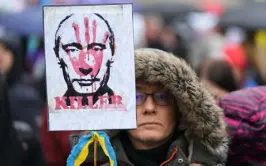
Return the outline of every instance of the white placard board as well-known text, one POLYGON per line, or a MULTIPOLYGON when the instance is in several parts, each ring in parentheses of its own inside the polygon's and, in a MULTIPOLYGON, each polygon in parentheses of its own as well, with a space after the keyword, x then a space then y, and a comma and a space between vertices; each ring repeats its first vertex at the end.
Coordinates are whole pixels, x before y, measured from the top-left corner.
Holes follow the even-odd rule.
POLYGON ((129 129, 136 128, 135 73, 133 35, 132 10, 132 4, 121 4, 117 5, 97 5, 89 6, 85 5, 77 6, 43 6, 44 27, 47 89, 48 111, 48 124, 50 131, 69 130, 94 130, 117 129, 129 129))

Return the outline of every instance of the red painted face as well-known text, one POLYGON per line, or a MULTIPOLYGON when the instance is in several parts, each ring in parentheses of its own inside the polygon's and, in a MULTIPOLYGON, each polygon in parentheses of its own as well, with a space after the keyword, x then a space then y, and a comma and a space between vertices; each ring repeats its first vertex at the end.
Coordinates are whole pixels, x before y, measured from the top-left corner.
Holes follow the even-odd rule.
POLYGON ((75 33, 76 43, 72 43, 64 45, 63 46, 64 49, 69 57, 73 67, 76 73, 81 76, 89 75, 94 76, 99 72, 102 63, 103 55, 103 50, 106 49, 106 42, 108 38, 109 34, 109 32, 104 32, 104 37, 101 43, 97 43, 96 41, 97 35, 97 25, 96 20, 91 21, 93 25, 92 28, 92 33, 90 36, 89 27, 89 20, 86 16, 84 19, 84 23, 85 33, 83 34, 87 43, 83 46, 81 40, 80 26, 81 25, 79 25, 73 21, 72 25, 74 33, 75 33))
POLYGON ((109 44, 107 41, 110 34, 105 22, 95 15, 94 17, 74 17, 68 20, 62 25, 61 30, 61 41, 62 49, 60 52, 60 57, 63 59, 67 66, 67 71, 70 79, 75 89, 75 82, 77 82, 79 86, 91 86, 96 80, 100 80, 102 76, 98 75, 101 70, 102 64, 106 63, 104 56, 111 56, 111 50, 109 44))

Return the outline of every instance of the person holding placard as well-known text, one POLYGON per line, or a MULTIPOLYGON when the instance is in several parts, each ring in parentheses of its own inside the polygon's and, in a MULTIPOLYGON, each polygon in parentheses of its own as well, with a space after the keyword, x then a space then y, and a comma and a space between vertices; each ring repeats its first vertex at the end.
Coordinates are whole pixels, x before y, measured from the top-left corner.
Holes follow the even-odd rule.
MULTIPOLYGON (((222 109, 217 106, 215 101, 208 90, 200 83, 198 78, 193 70, 184 61, 169 53, 156 49, 144 48, 135 51, 136 92, 137 128, 129 130, 112 130, 106 131, 110 137, 111 142, 119 166, 183 166, 188 165, 221 166, 225 165, 227 156, 229 139, 226 129, 226 125, 223 119, 224 115, 222 109)), ((99 146, 95 157, 92 147, 88 147, 90 153, 82 165, 92 165, 96 157, 101 166, 109 165, 108 159, 99 146)), ((90 131, 71 136, 71 142, 73 146, 86 135, 90 134, 90 131)))

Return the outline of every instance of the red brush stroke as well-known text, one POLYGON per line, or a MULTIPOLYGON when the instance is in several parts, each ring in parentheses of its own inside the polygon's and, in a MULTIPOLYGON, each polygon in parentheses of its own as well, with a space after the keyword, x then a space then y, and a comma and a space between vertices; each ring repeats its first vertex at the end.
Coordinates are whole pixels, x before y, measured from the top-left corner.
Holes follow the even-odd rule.
POLYGON ((74 22, 72 24, 73 29, 74 28, 76 39, 78 43, 81 43, 80 34, 79 30, 79 26, 74 22))
POLYGON ((84 19, 85 31, 85 38, 88 45, 90 41, 89 27, 89 20, 86 16, 84 19))
MULTIPOLYGON (((85 76, 85 74, 80 71, 80 68, 84 69, 88 69, 92 68, 93 69, 89 74, 89 75, 94 76, 98 73, 101 67, 102 62, 103 58, 103 51, 98 51, 92 48, 92 49, 87 50, 87 46, 80 50, 78 57, 72 56, 72 54, 71 52, 67 52, 75 72, 80 76, 85 76), (89 56, 93 56, 95 62, 93 65, 89 65, 87 61, 91 57, 89 56)), ((96 42, 96 38, 97 24, 96 20, 93 20, 92 24, 93 41, 91 41, 91 36, 89 32, 89 20, 86 16, 84 19, 85 33, 85 39, 88 45, 91 42, 95 43, 96 42)), ((76 39, 79 44, 81 44, 80 29, 79 25, 74 22, 72 24, 73 29, 74 27, 75 35, 76 39)), ((109 32, 105 32, 103 42, 104 45, 106 43, 109 36, 109 32)), ((95 89, 95 85, 92 85, 91 87, 93 92, 93 89, 95 89)))
POLYGON ((93 22, 93 41, 95 44, 96 40, 96 34, 97 24, 95 19, 93 22))
POLYGON ((95 76, 98 72, 100 69, 103 57, 103 52, 99 52, 92 50, 80 50, 80 54, 79 55, 77 60, 77 58, 72 56, 70 52, 67 53, 73 66, 74 70, 77 74, 81 76, 85 76, 84 74, 80 72, 79 68, 87 69, 91 68, 95 69, 90 73, 90 75, 95 76), (94 67, 86 63, 86 59, 90 54, 94 57, 95 61, 94 67))

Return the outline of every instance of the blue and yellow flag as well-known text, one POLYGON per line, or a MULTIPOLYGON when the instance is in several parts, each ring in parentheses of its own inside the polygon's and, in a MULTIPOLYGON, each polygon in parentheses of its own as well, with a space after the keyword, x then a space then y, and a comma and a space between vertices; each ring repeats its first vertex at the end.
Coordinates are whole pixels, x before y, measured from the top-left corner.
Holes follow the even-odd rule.
POLYGON ((99 132, 93 131, 88 135, 86 135, 80 138, 79 142, 73 148, 67 160, 67 166, 79 166, 84 162, 87 157, 89 153, 89 147, 93 142, 94 144, 94 162, 96 166, 97 158, 97 145, 98 141, 103 150, 106 156, 109 158, 110 166, 117 166, 117 163, 115 153, 113 148, 110 142, 109 137, 105 132, 99 132))

